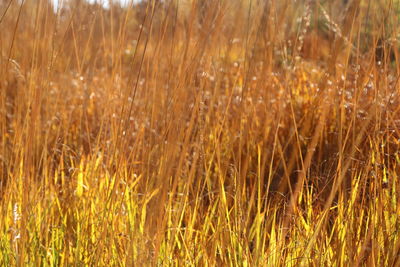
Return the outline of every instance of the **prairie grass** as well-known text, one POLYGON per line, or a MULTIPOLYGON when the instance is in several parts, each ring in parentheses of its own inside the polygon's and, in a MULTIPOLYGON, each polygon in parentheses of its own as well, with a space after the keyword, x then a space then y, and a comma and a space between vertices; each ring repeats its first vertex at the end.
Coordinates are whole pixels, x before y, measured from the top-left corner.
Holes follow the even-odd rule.
POLYGON ((146 1, 124 7, 114 3, 107 7, 78 0, 67 1, 56 8, 47 0, 1 0, 0 6, 0 262, 2 266, 347 266, 400 266, 400 248, 400 130, 399 89, 400 61, 398 49, 400 2, 394 0, 354 1, 262 0, 197 1, 193 0, 146 1))

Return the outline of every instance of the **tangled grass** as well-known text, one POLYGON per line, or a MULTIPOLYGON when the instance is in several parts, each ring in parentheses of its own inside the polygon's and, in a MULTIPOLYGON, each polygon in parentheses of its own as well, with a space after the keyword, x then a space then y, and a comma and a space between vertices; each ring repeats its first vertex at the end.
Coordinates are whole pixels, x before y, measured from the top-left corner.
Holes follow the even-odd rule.
POLYGON ((70 0, 56 8, 47 0, 4 1, 0 2, 0 190, 0 265, 35 266, 295 266, 399 266, 400 251, 399 150, 400 139, 398 26, 399 1, 365 1, 263 1, 259 0, 203 1, 187 0, 147 1, 122 7, 115 3, 104 9, 102 5, 70 0))

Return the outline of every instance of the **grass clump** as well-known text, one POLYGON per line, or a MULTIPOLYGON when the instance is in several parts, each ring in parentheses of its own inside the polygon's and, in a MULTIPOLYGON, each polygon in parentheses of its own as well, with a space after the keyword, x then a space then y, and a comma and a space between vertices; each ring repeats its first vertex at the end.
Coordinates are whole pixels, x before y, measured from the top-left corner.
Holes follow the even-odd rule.
POLYGON ((124 6, 114 3, 106 7, 81 1, 68 1, 56 8, 51 1, 0 1, 0 182, 0 241, 2 265, 63 266, 134 266, 138 265, 239 266, 360 265, 397 266, 400 253, 399 154, 400 123, 399 110, 398 1, 260 1, 256 0, 244 1, 144 1, 124 6))

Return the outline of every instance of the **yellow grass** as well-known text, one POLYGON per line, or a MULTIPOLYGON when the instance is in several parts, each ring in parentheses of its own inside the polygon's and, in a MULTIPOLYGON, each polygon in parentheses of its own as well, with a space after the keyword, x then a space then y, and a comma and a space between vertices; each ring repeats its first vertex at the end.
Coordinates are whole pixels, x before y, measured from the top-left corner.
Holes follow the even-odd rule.
POLYGON ((115 4, 107 9, 78 0, 68 1, 56 10, 48 0, 2 0, 0 6, 0 266, 373 266, 400 266, 400 248, 400 152, 399 88, 400 62, 398 47, 400 2, 385 0, 368 1, 246 0, 199 1, 191 0, 147 1, 126 7, 115 4))

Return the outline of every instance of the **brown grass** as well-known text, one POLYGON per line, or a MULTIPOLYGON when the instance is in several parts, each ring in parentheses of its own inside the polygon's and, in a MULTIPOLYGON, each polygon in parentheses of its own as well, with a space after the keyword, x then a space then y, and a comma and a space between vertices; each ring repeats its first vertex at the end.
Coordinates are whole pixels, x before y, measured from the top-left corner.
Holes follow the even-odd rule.
POLYGON ((2 0, 0 4, 0 227, 0 264, 6 266, 111 266, 162 265, 187 266, 346 266, 351 265, 398 266, 400 255, 399 146, 400 142, 398 24, 400 2, 393 0, 360 1, 266 1, 256 0, 202 1, 190 0, 148 1, 126 7, 115 4, 107 9, 78 0, 69 1, 57 11, 48 0, 2 0))

